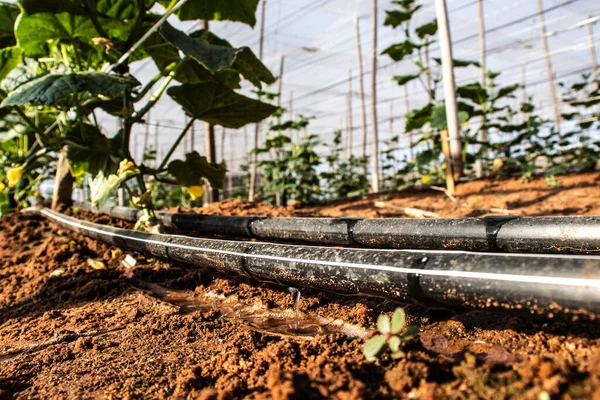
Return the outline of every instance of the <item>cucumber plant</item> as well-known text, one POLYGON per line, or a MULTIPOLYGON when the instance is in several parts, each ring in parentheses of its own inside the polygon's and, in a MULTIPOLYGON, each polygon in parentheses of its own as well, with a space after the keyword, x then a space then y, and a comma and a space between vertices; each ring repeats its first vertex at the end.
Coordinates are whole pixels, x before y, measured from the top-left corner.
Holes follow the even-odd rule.
MULTIPOLYGON (((139 40, 179 2, 164 0, 71 0, 63 2, 50 2, 43 0, 21 0, 18 5, 0 4, 0 15, 14 21, 14 29, 0 37, 0 77, 2 84, 0 111, 4 120, 14 119, 19 137, 27 137, 27 157, 4 166, 7 171, 22 171, 19 179, 30 178, 25 172, 40 171, 33 162, 45 160, 51 165, 51 157, 64 153, 73 176, 78 177, 90 174, 94 177, 92 187, 94 202, 99 205, 113 195, 119 186, 129 190, 133 205, 145 209, 149 218, 153 216, 151 196, 146 184, 150 176, 157 181, 173 181, 199 196, 205 179, 220 189, 226 173, 224 165, 212 164, 196 152, 188 152, 182 160, 170 160, 196 119, 233 129, 263 120, 276 111, 277 107, 236 93, 244 79, 260 90, 263 84, 272 84, 276 79, 248 47, 235 47, 205 29, 196 30, 188 35, 165 22, 143 42, 139 40), (145 123, 149 112, 165 93, 181 106, 189 121, 163 159, 156 162, 134 161, 130 149, 133 126, 145 123), (131 74, 130 62, 151 58, 160 72, 144 83, 131 74), (113 135, 98 123, 97 114, 102 111, 119 119, 119 129, 113 135), (128 184, 135 181, 136 193, 128 184)), ((257 0, 233 0, 226 2, 199 0, 186 2, 176 13, 180 20, 229 20, 254 25, 257 0)))
POLYGON ((382 314, 378 317, 377 324, 378 334, 374 335, 364 343, 363 352, 368 361, 372 361, 377 360, 384 351, 387 346, 390 351, 390 356, 394 359, 404 358, 405 354, 401 349, 402 343, 413 339, 417 334, 419 330, 419 325, 410 325, 403 330, 405 323, 405 313, 402 307, 398 307, 394 312, 391 318, 388 315, 382 314))
POLYGON ((258 154, 266 154, 271 156, 258 162, 266 182, 262 187, 260 191, 264 200, 270 201, 279 205, 286 205, 289 200, 295 200, 302 204, 309 204, 320 196, 320 180, 316 169, 321 163, 320 157, 314 149, 321 143, 317 136, 308 133, 308 125, 311 118, 300 115, 297 120, 292 120, 273 124, 268 131, 274 134, 267 138, 263 147, 253 150, 258 154), (303 134, 298 143, 294 143, 291 138, 284 132, 293 131, 303 134))
POLYGON ((325 159, 327 170, 319 174, 324 181, 324 193, 329 198, 334 199, 365 194, 369 193, 370 185, 367 173, 368 161, 368 157, 356 157, 351 155, 345 160, 342 155, 343 150, 342 141, 342 131, 338 130, 334 134, 333 142, 329 153, 325 159))

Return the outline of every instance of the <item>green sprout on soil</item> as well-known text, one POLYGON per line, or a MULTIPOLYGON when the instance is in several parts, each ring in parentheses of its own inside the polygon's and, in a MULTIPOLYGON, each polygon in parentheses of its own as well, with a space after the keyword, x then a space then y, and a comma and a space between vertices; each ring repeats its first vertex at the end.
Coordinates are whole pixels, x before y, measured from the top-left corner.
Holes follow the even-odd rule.
POLYGON ((398 307, 394 312, 391 319, 388 315, 382 314, 378 317, 377 324, 377 330, 380 332, 366 341, 364 345, 363 352, 368 361, 374 361, 378 359, 380 355, 384 352, 386 344, 390 350, 392 359, 398 359, 402 358, 406 355, 400 348, 402 343, 413 339, 419 331, 419 325, 411 325, 405 329, 403 333, 400 334, 405 324, 405 313, 402 307, 398 307))

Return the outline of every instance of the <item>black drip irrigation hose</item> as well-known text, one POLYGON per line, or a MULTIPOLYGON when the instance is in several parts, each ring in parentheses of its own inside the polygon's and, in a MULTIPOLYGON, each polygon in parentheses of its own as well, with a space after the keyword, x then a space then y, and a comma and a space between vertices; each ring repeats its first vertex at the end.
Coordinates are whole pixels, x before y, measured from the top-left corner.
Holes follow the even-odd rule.
POLYGON ((35 212, 71 230, 122 248, 139 251, 170 260, 246 275, 259 280, 267 280, 320 289, 350 293, 380 296, 401 300, 412 300, 445 307, 501 309, 541 316, 594 319, 600 316, 600 256, 588 255, 567 255, 492 253, 440 250, 391 250, 309 246, 197 238, 177 235, 154 234, 117 228, 84 221, 47 209, 36 209, 35 212))
MULTIPOLYGON (((354 218, 280 218, 248 216, 224 216, 181 213, 159 212, 159 216, 165 226, 184 231, 195 231, 207 235, 218 235, 253 238, 261 240, 293 241, 310 243, 394 249, 433 249, 529 253, 600 254, 600 216, 539 217, 520 217, 504 216, 479 218, 451 218, 421 219, 399 218, 366 219, 354 218)), ((139 211, 131 207, 109 206, 96 210, 88 203, 76 203, 77 207, 98 212, 129 221, 137 221, 139 211)))

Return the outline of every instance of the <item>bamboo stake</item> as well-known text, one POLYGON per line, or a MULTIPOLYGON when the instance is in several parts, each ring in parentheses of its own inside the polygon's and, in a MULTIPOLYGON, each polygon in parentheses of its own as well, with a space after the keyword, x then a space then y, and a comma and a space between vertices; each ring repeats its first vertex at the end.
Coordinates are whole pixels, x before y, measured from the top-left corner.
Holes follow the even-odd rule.
POLYGON ((355 22, 356 40, 357 46, 358 68, 359 93, 361 105, 362 131, 362 157, 366 157, 367 135, 367 123, 366 110, 364 90, 363 73, 362 55, 360 33, 359 19, 358 16, 355 16, 355 22))
POLYGON ((451 160, 450 150, 449 145, 448 134, 447 130, 441 130, 440 132, 442 148, 445 157, 446 173, 446 185, 448 193, 454 194, 455 190, 455 182, 453 170, 453 166, 451 160))
MULTIPOLYGON (((486 53, 485 30, 485 26, 483 4, 483 0, 478 0, 479 28, 480 59, 480 83, 483 89, 486 87, 486 53)), ((485 116, 481 115, 481 127, 478 133, 478 138, 479 142, 483 143, 488 141, 487 131, 484 126, 486 122, 485 116)), ((484 161, 478 158, 475 168, 476 177, 480 178, 483 176, 484 168, 484 161)))
MULTIPOLYGON (((414 157, 414 152, 412 144, 413 144, 412 139, 413 132, 411 130, 410 132, 406 132, 408 133, 409 145, 409 153, 410 157, 409 161, 412 162, 414 157)), ((405 100, 406 114, 407 116, 410 112, 410 103, 407 85, 404 85, 405 100)))
POLYGON ((372 184, 372 191, 375 193, 379 192, 380 183, 379 178, 379 151, 377 105, 377 83, 376 79, 377 65, 377 58, 378 54, 377 49, 377 31, 378 27, 377 22, 377 0, 373 0, 372 5, 372 58, 371 87, 371 102, 372 124, 372 167, 373 171, 372 184))
MULTIPOLYGON (((587 31, 588 45, 590 50, 592 70, 592 76, 597 85, 599 85, 598 80, 599 80, 597 63, 597 59, 593 34, 593 23, 589 22, 587 25, 587 31)), ((586 18, 591 19, 590 14, 586 18)))
MULTIPOLYGON (((256 188, 257 176, 257 154, 253 151, 251 156, 250 179, 250 185, 248 199, 250 201, 254 201, 256 188)), ((266 4, 266 0, 262 0, 261 19, 260 33, 259 42, 259 59, 262 60, 263 56, 264 36, 265 16, 266 4)), ((254 148, 257 148, 259 144, 259 135, 260 123, 255 124, 254 139, 254 148)))
POLYGON ((283 82, 284 64, 285 56, 282 55, 280 59, 280 64, 278 82, 278 92, 279 94, 277 100, 277 107, 281 107, 282 87, 283 82))
POLYGON ((545 19, 543 4, 543 0, 538 0, 538 4, 540 23, 542 34, 542 42, 545 58, 546 67, 547 71, 554 114, 554 120, 557 131, 560 131, 561 118, 560 113, 557 93, 553 70, 552 67, 547 38, 548 35, 546 30, 545 19))
POLYGON ((438 25, 438 34, 440 42, 440 51, 441 55, 444 89, 447 122, 449 137, 449 148, 453 173, 455 178, 461 177, 463 171, 462 152, 462 143, 460 138, 454 74, 450 31, 447 14, 446 0, 435 0, 438 25))
POLYGON ((349 77, 348 81, 349 85, 347 99, 346 119, 347 127, 347 142, 348 154, 347 152, 348 160, 352 156, 353 136, 353 128, 352 105, 352 70, 349 70, 349 77))

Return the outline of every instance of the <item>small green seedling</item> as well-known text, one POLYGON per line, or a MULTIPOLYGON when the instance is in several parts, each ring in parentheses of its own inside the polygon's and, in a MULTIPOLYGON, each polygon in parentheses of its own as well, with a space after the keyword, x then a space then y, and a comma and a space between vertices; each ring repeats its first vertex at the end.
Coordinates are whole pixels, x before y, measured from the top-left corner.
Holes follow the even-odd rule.
POLYGON ((393 359, 398 359, 403 358, 406 354, 400 348, 402 342, 407 342, 415 337, 419 329, 419 325, 412 325, 405 329, 401 335, 400 333, 405 324, 405 311, 400 307, 395 310, 391 319, 388 315, 381 314, 378 318, 377 323, 377 329, 380 333, 372 337, 365 342, 363 352, 368 361, 372 361, 376 360, 384 352, 386 343, 389 348, 393 359))

